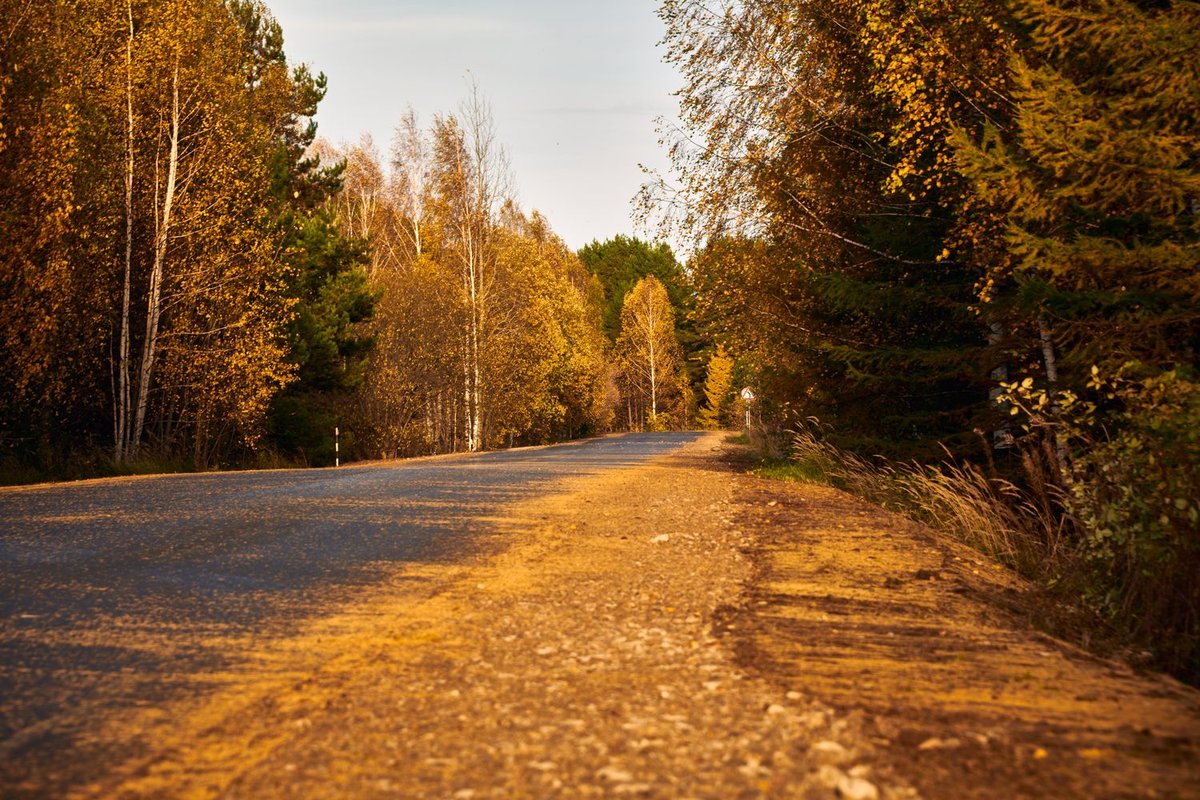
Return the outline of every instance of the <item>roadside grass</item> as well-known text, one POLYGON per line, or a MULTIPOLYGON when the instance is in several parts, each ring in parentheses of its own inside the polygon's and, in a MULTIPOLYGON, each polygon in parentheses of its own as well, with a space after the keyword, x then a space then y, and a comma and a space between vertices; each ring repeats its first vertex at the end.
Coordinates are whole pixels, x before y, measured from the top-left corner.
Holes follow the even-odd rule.
POLYGON ((1035 579, 1047 582, 1067 553, 1062 520, 1055 510, 1007 480, 987 476, 975 465, 946 463, 938 466, 894 462, 882 457, 867 458, 840 448, 822 438, 817 431, 806 428, 792 434, 782 455, 783 445, 766 435, 750 436, 754 463, 750 471, 763 478, 832 485, 891 511, 943 531, 1035 579), (767 441, 766 452, 758 445, 767 441))
POLYGON ((197 467, 190 459, 146 454, 132 461, 118 464, 105 454, 59 466, 43 469, 14 462, 0 464, 0 486, 12 486, 73 481, 104 478, 195 473, 209 471, 232 471, 303 468, 309 465, 270 451, 265 451, 256 455, 253 460, 204 468, 197 467))
POLYGON ((1089 589, 1080 551, 1071 545, 1066 519, 1046 491, 1032 491, 986 473, 972 464, 945 463, 937 466, 891 461, 882 457, 866 458, 825 441, 818 429, 806 428, 792 434, 786 457, 752 449, 750 472, 762 478, 829 485, 942 532, 986 554, 1032 581, 1038 589, 1028 599, 1030 622, 1045 631, 1105 655, 1120 651, 1130 657, 1130 641, 1087 605, 1085 598, 1089 589))
POLYGON ((804 483, 830 483, 829 476, 820 465, 809 461, 773 460, 762 462, 752 469, 753 474, 763 478, 804 483))
POLYGON ((145 457, 123 464, 118 464, 105 457, 48 469, 40 469, 27 465, 11 463, 0 466, 0 486, 11 486, 84 480, 102 478, 184 473, 198 471, 187 461, 149 457, 145 457))

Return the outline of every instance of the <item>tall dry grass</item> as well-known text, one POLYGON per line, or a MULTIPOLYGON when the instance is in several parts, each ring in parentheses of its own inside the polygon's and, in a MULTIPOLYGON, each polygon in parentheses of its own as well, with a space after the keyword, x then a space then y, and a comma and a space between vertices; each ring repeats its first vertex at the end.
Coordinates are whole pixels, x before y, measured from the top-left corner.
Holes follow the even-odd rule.
POLYGON ((824 439, 819 423, 814 420, 793 436, 792 459, 810 471, 824 476, 831 484, 876 504, 947 533, 1034 578, 1050 581, 1061 575, 1062 559, 1071 558, 1064 527, 1067 523, 1052 495, 1053 488, 1046 485, 1029 492, 1006 480, 988 475, 975 465, 948 462, 937 466, 895 462, 879 457, 868 459, 838 447, 824 439))
MULTIPOLYGON (((1140 553, 1123 540, 1135 541, 1136 528, 1123 519, 1114 524, 1125 538, 1116 544, 1088 527, 1087 520, 1073 513, 1075 496, 1067 496, 1055 443, 1048 437, 1027 437, 1020 450, 1024 483, 1019 486, 969 463, 956 463, 948 456, 943 464, 899 463, 880 457, 866 458, 827 442, 820 422, 812 420, 792 438, 792 473, 830 483, 885 508, 924 523, 990 555, 1050 590, 1049 601, 1039 605, 1037 624, 1049 632, 1105 653, 1122 653, 1140 665, 1161 668, 1195 685, 1200 685, 1200 636, 1196 635, 1198 614, 1195 549, 1163 542, 1153 569, 1133 558, 1140 553), (1135 572, 1128 564, 1142 565, 1135 572)), ((1103 465, 1122 478, 1120 460, 1114 457, 1103 465)), ((1129 470, 1127 493, 1138 487, 1136 470, 1129 470)), ((1164 470, 1187 468, 1185 453, 1164 470)))

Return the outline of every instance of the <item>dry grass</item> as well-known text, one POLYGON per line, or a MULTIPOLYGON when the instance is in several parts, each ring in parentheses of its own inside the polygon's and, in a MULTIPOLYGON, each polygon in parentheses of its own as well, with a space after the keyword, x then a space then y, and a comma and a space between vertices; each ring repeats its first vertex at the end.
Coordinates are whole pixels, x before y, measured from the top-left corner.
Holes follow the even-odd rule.
POLYGON ((881 457, 868 459, 840 448, 823 439, 816 423, 794 435, 791 458, 809 473, 823 475, 828 482, 883 507, 935 527, 1037 579, 1051 579, 1061 571, 1054 566, 1069 555, 1065 545, 1064 518, 1039 494, 1028 492, 1003 479, 990 477, 974 465, 946 463, 938 466, 893 462, 881 457))

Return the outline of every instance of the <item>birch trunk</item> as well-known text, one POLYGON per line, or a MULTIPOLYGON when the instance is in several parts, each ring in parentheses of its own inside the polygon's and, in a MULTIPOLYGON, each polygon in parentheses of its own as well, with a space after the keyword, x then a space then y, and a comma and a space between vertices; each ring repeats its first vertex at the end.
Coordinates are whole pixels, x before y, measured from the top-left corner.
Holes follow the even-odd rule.
POLYGON ((170 230, 179 156, 180 126, 179 88, 179 71, 177 63, 174 71, 172 85, 172 101, 168 174, 160 220, 156 226, 154 258, 147 301, 146 333, 141 360, 136 415, 129 451, 131 455, 136 455, 142 438, 152 374, 156 356, 156 350, 161 311, 162 280, 170 230))
POLYGON ((647 304, 648 338, 648 349, 650 370, 651 398, 651 423, 656 425, 657 411, 657 363, 655 347, 655 341, 657 330, 655 323, 654 305, 652 293, 646 292, 647 304))
MULTIPOLYGON (((1038 313, 1037 321, 1050 396, 1050 415, 1057 420, 1060 410, 1058 399, 1058 389, 1059 377, 1057 369, 1056 355, 1051 331, 1044 314, 1038 313)), ((1061 439, 1055 430, 1051 427, 1050 434, 1060 469, 1065 469, 1067 465, 1067 454, 1061 439)))
POLYGON ((473 291, 473 304, 471 334, 472 360, 472 393, 473 421, 472 438, 474 445, 472 449, 477 450, 482 448, 482 411, 480 338, 481 314, 478 289, 476 287, 473 291))
POLYGON ((134 29, 131 0, 127 3, 128 31, 126 58, 126 77, 127 123, 125 187, 125 214, 126 230, 124 260, 124 274, 121 313, 121 328, 118 358, 118 386, 115 406, 114 457, 118 464, 125 462, 129 454, 130 389, 129 384, 130 320, 133 222, 134 142, 133 90, 132 71, 132 49, 134 38, 134 29))
POLYGON ((472 403, 470 339, 469 333, 464 337, 463 370, 464 432, 466 449, 470 452, 475 450, 472 435, 474 428, 472 416, 472 403))

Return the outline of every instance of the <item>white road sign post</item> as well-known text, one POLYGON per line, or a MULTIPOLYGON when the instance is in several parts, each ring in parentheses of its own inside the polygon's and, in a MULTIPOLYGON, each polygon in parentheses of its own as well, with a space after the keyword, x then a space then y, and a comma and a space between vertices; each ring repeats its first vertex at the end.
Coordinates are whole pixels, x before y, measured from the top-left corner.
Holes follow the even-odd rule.
POLYGON ((750 404, 753 403, 756 397, 752 389, 748 387, 741 389, 740 396, 746 404, 746 429, 749 430, 751 422, 751 417, 750 404))

